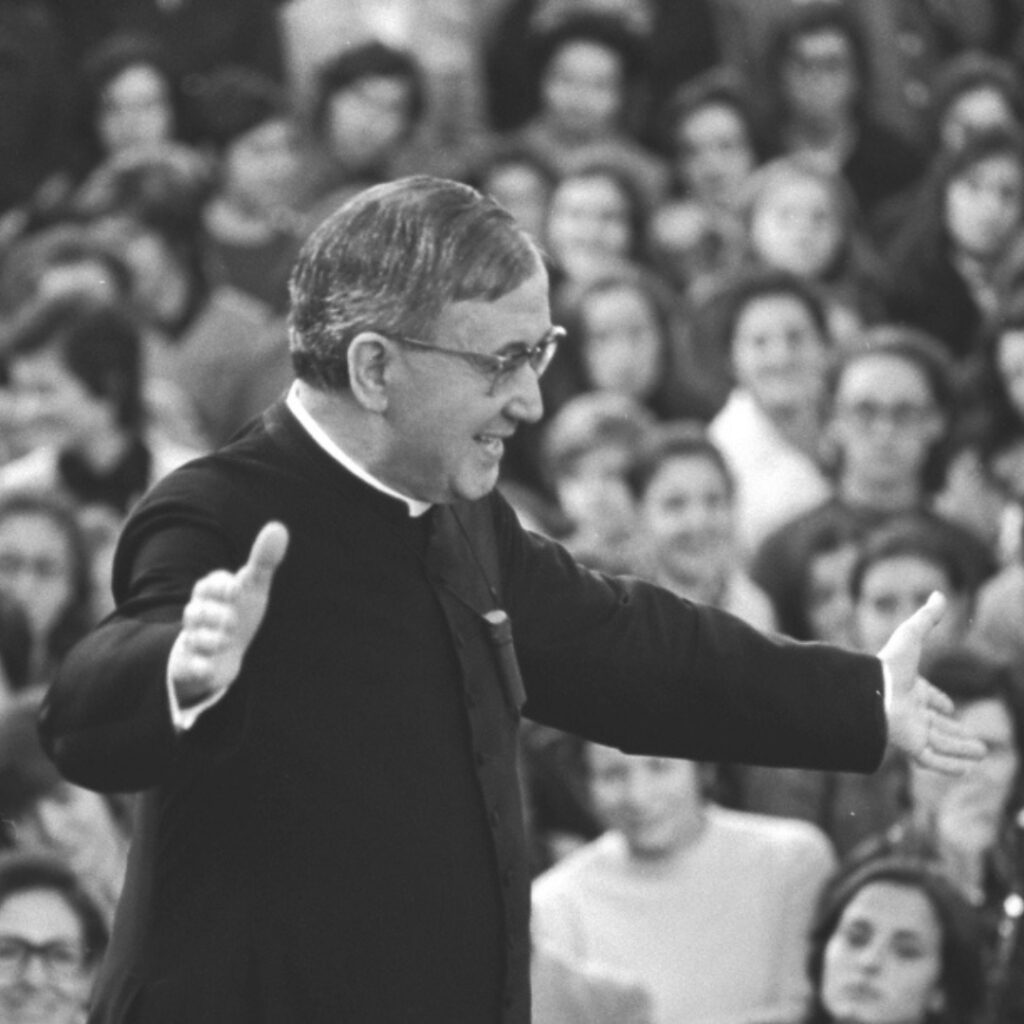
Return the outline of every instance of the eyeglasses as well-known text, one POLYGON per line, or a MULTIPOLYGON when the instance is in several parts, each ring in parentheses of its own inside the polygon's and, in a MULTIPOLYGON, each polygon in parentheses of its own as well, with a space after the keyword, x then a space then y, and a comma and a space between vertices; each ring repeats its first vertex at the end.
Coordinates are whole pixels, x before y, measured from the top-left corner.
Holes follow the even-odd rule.
POLYGON ((36 944, 9 935, 0 937, 0 979, 9 980, 19 977, 25 970, 31 958, 37 958, 49 980, 59 982, 69 982, 77 978, 84 964, 83 952, 79 946, 64 941, 36 944))
POLYGON ((919 426, 933 413, 933 408, 908 402, 884 404, 867 400, 840 404, 839 412, 860 426, 868 428, 885 419, 897 429, 904 429, 919 426))
POLYGON ((539 378, 547 370, 555 354, 558 345, 565 337, 565 329, 559 326, 551 326, 535 344, 518 343, 509 346, 505 352, 492 354, 443 347, 398 334, 388 334, 387 336, 400 343, 423 351, 446 355, 459 359, 471 365, 490 379, 489 394, 493 394, 504 381, 510 378, 524 366, 529 365, 539 378))

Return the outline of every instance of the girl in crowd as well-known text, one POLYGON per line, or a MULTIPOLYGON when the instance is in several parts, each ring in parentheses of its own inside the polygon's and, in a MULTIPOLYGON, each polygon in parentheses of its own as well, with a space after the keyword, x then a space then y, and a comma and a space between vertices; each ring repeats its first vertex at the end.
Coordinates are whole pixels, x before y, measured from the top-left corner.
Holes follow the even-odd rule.
POLYGON ((629 178, 611 165, 599 163, 583 166, 561 177, 552 192, 544 235, 553 264, 553 302, 556 312, 570 307, 581 289, 599 279, 621 273, 635 273, 646 264, 648 255, 645 234, 645 210, 640 196, 629 178))
POLYGON ((31 635, 28 679, 32 683, 47 683, 65 653, 93 624, 93 574, 86 538, 71 508, 52 494, 26 492, 6 494, 0 501, 0 588, 20 603, 27 616, 31 635))
POLYGON ((753 118, 739 82, 726 69, 716 69, 681 87, 670 102, 664 116, 665 147, 672 155, 675 195, 652 211, 649 228, 653 252, 674 284, 694 299, 705 293, 721 278, 739 266, 745 257, 745 231, 739 214, 746 184, 759 159, 753 118))
POLYGON ((149 431, 143 393, 141 331, 133 318, 121 307, 96 301, 86 296, 72 294, 34 303, 7 334, 7 362, 12 402, 20 431, 32 450, 0 469, 0 490, 25 489, 61 492, 81 507, 100 505, 122 516, 150 485, 196 452, 173 445, 149 431))
POLYGON ((974 137, 959 148, 940 155, 921 207, 894 237, 887 255, 891 276, 891 309, 893 317, 924 329, 938 338, 955 358, 962 361, 976 350, 981 329, 996 315, 1005 296, 1021 281, 1024 262, 1019 243, 1020 228, 1024 215, 1024 143, 1019 136, 996 131, 974 137))
POLYGON ((909 186, 922 172, 922 159, 913 145, 871 116, 867 108, 869 55, 857 16, 845 5, 817 0, 792 6, 778 24, 768 50, 770 122, 776 128, 776 148, 785 153, 805 153, 845 178, 865 216, 881 201, 909 186))
POLYGON ((723 454, 698 426, 675 424, 656 430, 627 475, 638 509, 639 536, 643 545, 642 571, 660 584, 682 596, 732 612, 763 631, 776 628, 770 600, 743 572, 735 532, 735 481, 723 454))
POLYGON ((786 271, 755 271, 738 280, 725 295, 726 314, 723 333, 736 385, 723 408, 712 421, 708 431, 733 468, 737 482, 737 527, 744 552, 752 552, 773 529, 824 501, 832 489, 819 464, 819 446, 827 405, 826 373, 831 341, 823 306, 807 283, 786 271))
POLYGON ((857 334, 865 325, 880 320, 886 306, 880 263, 860 232, 855 201, 842 178, 805 154, 774 159, 753 174, 747 186, 745 212, 750 251, 755 263, 789 271, 817 285, 825 299, 831 331, 838 344, 846 347, 857 344, 857 334))
POLYGON ((972 911, 941 873, 921 862, 904 858, 881 858, 844 870, 832 880, 820 903, 812 935, 810 966, 814 1004, 807 1024, 966 1024, 973 1020, 983 1001, 983 977, 978 924, 972 911))
POLYGON ((566 317, 567 341, 554 370, 548 391, 550 402, 556 408, 566 396, 588 390, 601 390, 622 394, 646 407, 657 419, 706 418, 714 408, 702 388, 702 372, 689 348, 678 305, 673 296, 650 275, 624 274, 600 278, 582 287, 566 317))
POLYGON ((109 927, 94 899, 86 890, 76 873, 62 860, 45 854, 9 854, 0 859, 0 1018, 11 1024, 33 1021, 48 1024, 81 1024, 88 1005, 93 979, 109 940, 109 927))
POLYGON ((519 224, 542 245, 546 245, 545 233, 551 195, 557 179, 556 171, 541 157, 523 146, 513 144, 497 148, 478 164, 469 177, 470 183, 483 193, 491 196, 513 214, 519 224))

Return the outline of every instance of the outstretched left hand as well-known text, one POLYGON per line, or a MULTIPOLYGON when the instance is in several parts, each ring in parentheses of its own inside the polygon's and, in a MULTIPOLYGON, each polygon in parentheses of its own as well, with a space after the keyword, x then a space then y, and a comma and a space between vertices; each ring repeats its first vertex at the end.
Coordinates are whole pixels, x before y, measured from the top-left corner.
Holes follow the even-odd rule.
POLYGON ((970 736, 954 718, 954 706, 950 698, 920 676, 918 670, 925 639, 942 616, 946 606, 945 598, 936 592, 911 616, 899 625, 879 654, 891 681, 891 698, 888 712, 889 742, 922 766, 948 774, 960 774, 986 754, 984 742, 970 736))

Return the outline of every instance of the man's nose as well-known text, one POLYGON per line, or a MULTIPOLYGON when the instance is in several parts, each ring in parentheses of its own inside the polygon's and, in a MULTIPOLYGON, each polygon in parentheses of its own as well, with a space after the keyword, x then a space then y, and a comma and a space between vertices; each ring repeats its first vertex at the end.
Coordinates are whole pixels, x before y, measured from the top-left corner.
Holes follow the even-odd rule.
POLYGON ((539 421, 543 414, 543 399, 540 387, 540 379, 537 373, 529 366, 525 366, 515 377, 515 388, 507 404, 507 410, 510 417, 520 422, 533 423, 539 421))

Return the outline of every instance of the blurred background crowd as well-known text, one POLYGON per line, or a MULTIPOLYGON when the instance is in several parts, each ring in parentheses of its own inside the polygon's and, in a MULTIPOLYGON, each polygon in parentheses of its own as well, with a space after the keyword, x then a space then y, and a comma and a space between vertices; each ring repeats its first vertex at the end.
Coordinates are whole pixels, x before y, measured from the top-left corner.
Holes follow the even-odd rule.
POLYGON ((0 1021, 80 1021, 118 897, 130 837, 131 797, 99 796, 64 783, 40 751, 34 728, 41 693, 66 650, 110 608, 109 574, 119 525, 145 488, 173 467, 224 442, 280 394, 290 378, 286 319, 289 266, 310 229, 356 189, 413 172, 459 178, 496 197, 536 238, 548 256, 554 317, 568 332, 544 385, 546 415, 511 442, 500 486, 528 526, 559 540, 593 569, 649 576, 685 597, 717 605, 766 630, 877 651, 900 621, 937 589, 950 606, 926 653, 925 671, 989 748, 978 770, 951 780, 891 757, 873 777, 632 757, 527 722, 522 759, 534 856, 536 1024, 613 1021, 640 1024, 1007 1024, 1024 1020, 1024 275, 1024 0, 0 0, 0 848, 0 1021))

